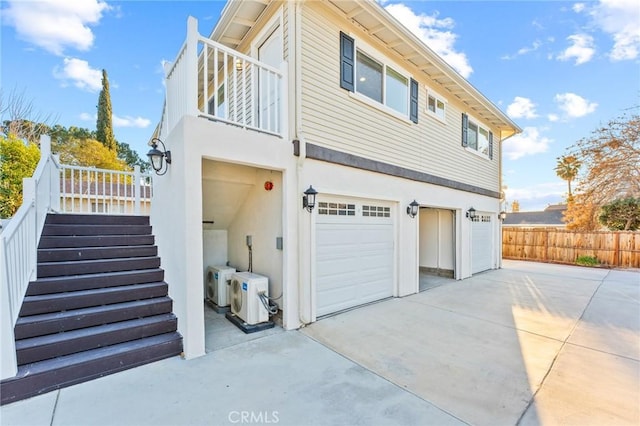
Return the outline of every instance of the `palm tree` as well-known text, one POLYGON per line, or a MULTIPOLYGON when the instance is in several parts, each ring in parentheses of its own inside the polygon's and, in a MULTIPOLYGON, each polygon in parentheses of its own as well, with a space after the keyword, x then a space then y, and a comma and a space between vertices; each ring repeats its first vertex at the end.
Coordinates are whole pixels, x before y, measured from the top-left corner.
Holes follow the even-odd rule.
POLYGON ((566 180, 568 184, 568 199, 571 199, 572 195, 571 187, 571 183, 577 176, 582 163, 575 156, 571 155, 559 157, 555 169, 557 176, 564 180, 566 180))

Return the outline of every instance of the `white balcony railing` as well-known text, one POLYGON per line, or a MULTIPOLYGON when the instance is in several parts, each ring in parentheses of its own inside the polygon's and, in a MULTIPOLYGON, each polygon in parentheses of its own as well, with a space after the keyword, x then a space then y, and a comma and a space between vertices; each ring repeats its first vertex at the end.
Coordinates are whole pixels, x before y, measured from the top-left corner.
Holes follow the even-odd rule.
POLYGON ((151 186, 151 174, 141 173, 139 166, 135 166, 133 172, 111 170, 65 165, 60 165, 60 211, 66 213, 84 213, 148 215, 150 210, 152 186, 151 186))
POLYGON ((148 214, 151 200, 151 180, 150 175, 140 173, 138 166, 134 172, 127 172, 63 165, 58 164, 57 159, 51 153, 51 144, 49 136, 42 136, 40 144, 41 158, 32 177, 23 179, 23 203, 16 213, 0 231, 0 379, 15 376, 17 370, 14 335, 14 328, 29 282, 37 279, 37 247, 48 212, 96 213, 109 214, 148 214))
POLYGON ((174 62, 165 64, 166 86, 166 99, 157 135, 163 140, 184 115, 198 116, 282 137, 286 128, 287 107, 286 70, 286 63, 279 64, 279 69, 233 50, 223 45, 198 34, 196 20, 190 16, 187 27, 187 38, 174 62))

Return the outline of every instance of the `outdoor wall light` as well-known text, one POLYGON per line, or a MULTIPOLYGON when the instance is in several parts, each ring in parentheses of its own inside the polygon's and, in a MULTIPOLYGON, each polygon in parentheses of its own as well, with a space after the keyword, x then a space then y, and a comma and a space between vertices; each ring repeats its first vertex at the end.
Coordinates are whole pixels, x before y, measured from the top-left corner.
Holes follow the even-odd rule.
POLYGON ((415 199, 408 205, 406 210, 408 215, 412 218, 415 218, 418 212, 419 206, 419 205, 415 199))
POLYGON ((310 187, 306 190, 304 192, 303 199, 302 197, 303 206, 307 211, 311 213, 314 207, 315 207, 317 191, 310 185, 310 187))
POLYGON ((504 221, 505 220, 507 215, 506 211, 502 211, 499 213, 499 217, 501 221, 504 221))
POLYGON ((466 217, 472 220, 476 218, 476 210, 472 207, 470 207, 466 213, 466 217))
POLYGON ((152 167, 157 175, 164 175, 168 168, 168 164, 171 164, 171 152, 167 150, 164 144, 161 140, 157 138, 153 138, 151 142, 152 148, 147 154, 149 158, 152 167), (158 143, 162 144, 163 151, 159 150, 157 147, 158 143), (166 164, 163 162, 166 161, 166 164))

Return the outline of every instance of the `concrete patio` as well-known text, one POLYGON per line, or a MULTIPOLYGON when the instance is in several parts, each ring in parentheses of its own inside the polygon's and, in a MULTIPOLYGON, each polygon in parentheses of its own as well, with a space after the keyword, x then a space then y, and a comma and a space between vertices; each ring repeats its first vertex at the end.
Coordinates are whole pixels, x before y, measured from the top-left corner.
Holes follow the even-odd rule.
MULTIPOLYGON (((507 425, 640 425, 640 272, 505 261, 503 269, 477 275, 464 281, 451 281, 409 297, 384 301, 320 320, 299 331, 275 330, 245 338, 239 330, 225 329, 216 344, 216 330, 207 330, 207 355, 190 361, 173 358, 1 407, 1 425, 207 425, 232 424, 335 425, 414 425, 438 424, 507 425)), ((221 328, 228 324, 213 316, 221 328)))

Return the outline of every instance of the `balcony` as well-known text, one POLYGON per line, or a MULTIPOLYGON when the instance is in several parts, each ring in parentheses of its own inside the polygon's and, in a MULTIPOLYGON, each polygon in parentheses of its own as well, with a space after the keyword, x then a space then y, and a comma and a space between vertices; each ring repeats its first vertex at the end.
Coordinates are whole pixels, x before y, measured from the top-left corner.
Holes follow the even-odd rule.
POLYGON ((285 138, 287 111, 286 101, 287 95, 286 63, 283 62, 277 66, 270 65, 238 52, 197 33, 197 20, 190 16, 187 25, 187 37, 174 62, 165 64, 166 96, 162 117, 154 136, 164 139, 184 116, 189 115, 285 138))

